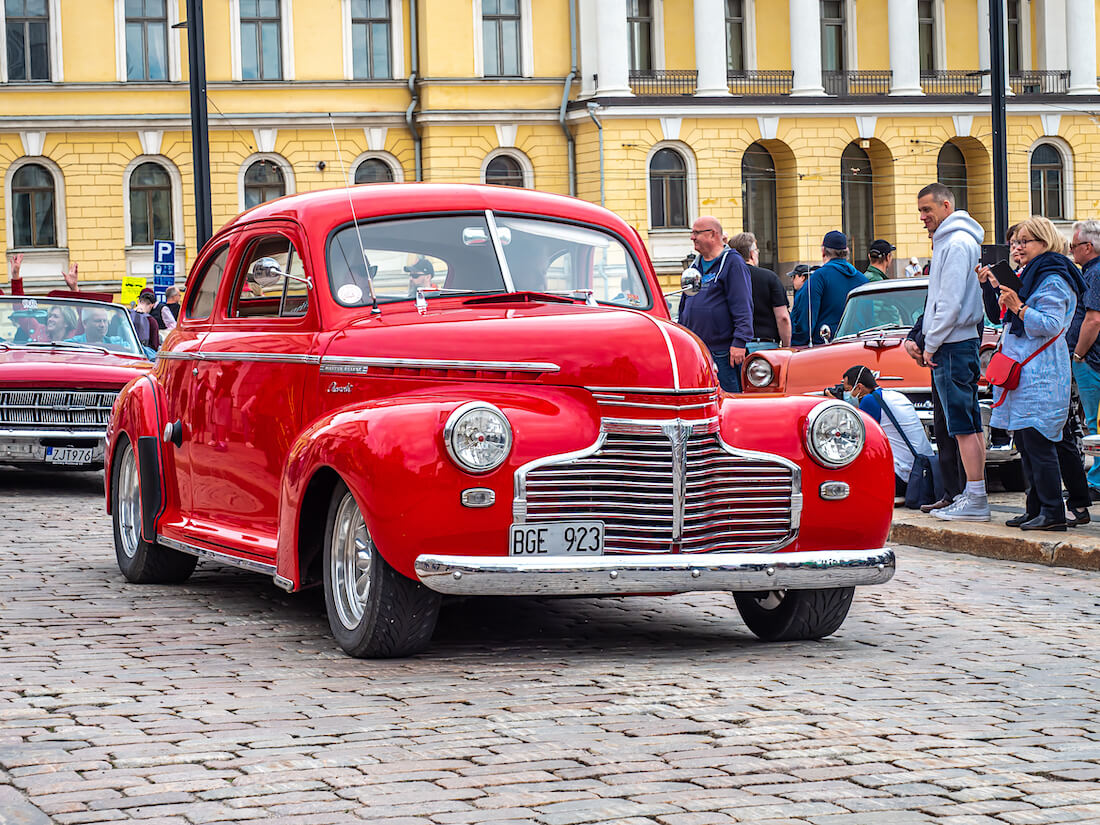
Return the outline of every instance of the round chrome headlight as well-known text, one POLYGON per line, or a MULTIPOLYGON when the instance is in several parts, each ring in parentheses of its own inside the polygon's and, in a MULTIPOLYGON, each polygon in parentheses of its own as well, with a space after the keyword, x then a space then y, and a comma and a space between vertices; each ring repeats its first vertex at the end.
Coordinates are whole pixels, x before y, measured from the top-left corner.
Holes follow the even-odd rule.
POLYGON ((470 402, 457 408, 448 419, 444 428, 444 439, 449 455, 463 469, 472 473, 483 473, 494 469, 502 464, 509 454, 512 443, 512 430, 506 417, 496 406, 483 402, 470 402))
POLYGON ((809 450, 814 459, 824 466, 830 468, 839 468, 850 464, 861 452, 865 442, 865 427, 859 414, 851 405, 838 401, 828 401, 820 404, 811 411, 808 418, 806 439, 809 450))
POLYGON ((749 360, 745 369, 745 373, 747 380, 753 387, 760 388, 765 387, 772 383, 774 376, 774 369, 770 362, 765 358, 761 357, 757 357, 749 360))

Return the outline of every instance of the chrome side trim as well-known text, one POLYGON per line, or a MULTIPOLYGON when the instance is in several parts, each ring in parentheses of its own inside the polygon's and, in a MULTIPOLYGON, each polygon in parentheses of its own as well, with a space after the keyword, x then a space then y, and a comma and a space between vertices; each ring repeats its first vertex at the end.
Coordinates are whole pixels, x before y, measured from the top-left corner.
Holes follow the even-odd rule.
POLYGON ((324 356, 319 359, 322 372, 353 371, 365 372, 368 367, 390 368, 429 369, 488 370, 514 372, 543 373, 557 373, 562 368, 557 364, 546 362, 470 361, 462 360, 395 358, 344 356, 324 356))
POLYGON ((787 589, 817 589, 883 584, 893 577, 896 563, 893 551, 887 548, 864 550, 814 551, 766 554, 752 553, 665 554, 634 556, 569 557, 565 556, 531 557, 419 555, 415 563, 416 574, 425 585, 439 593, 466 595, 605 595, 707 591, 754 592, 787 589))
POLYGON ((670 405, 643 403, 617 400, 607 400, 596 396, 598 406, 621 406, 634 408, 655 409, 667 410, 671 412, 708 408, 713 407, 717 399, 713 401, 703 403, 684 405, 670 405))
POLYGON ((226 352, 208 351, 190 353, 164 352, 158 353, 156 357, 168 360, 201 361, 255 362, 309 364, 318 364, 321 360, 320 356, 315 355, 262 353, 256 352, 226 352))
POLYGON ((718 398, 718 387, 713 387, 676 389, 662 388, 624 387, 606 387, 586 386, 585 389, 594 393, 618 393, 648 395, 697 395, 706 394, 715 398, 718 398))
POLYGON ((96 439, 102 441, 106 439, 106 430, 42 429, 12 429, 2 428, 0 432, 0 438, 49 438, 96 439))
POLYGON ((276 572, 276 565, 242 558, 230 554, 196 546, 184 542, 158 535, 155 541, 176 550, 203 558, 207 558, 215 561, 247 570, 266 574, 274 577, 276 572))

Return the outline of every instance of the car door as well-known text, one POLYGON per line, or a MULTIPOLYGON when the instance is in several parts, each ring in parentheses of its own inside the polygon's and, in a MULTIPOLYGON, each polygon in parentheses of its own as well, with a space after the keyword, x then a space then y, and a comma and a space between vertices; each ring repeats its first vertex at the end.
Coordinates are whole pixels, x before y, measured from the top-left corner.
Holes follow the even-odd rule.
POLYGON ((265 222, 243 231, 228 288, 222 298, 219 316, 202 341, 195 392, 196 407, 203 407, 205 418, 192 446, 193 487, 192 494, 195 529, 210 540, 264 559, 274 558, 281 478, 287 455, 301 428, 303 392, 309 377, 318 370, 315 346, 318 314, 314 292, 301 280, 269 275, 271 261, 282 271, 303 279, 308 276, 303 260, 304 238, 296 224, 265 222))

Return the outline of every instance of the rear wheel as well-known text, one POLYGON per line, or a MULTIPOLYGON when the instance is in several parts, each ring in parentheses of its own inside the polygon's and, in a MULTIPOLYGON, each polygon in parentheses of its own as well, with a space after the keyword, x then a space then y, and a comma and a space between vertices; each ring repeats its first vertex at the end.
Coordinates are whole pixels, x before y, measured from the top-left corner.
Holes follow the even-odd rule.
POLYGON ((751 631, 763 641, 782 641, 818 639, 830 635, 840 628, 848 613, 854 594, 854 587, 813 590, 785 590, 746 594, 734 594, 736 605, 744 621, 751 631))
POLYGON ((142 514, 137 460, 131 443, 123 436, 112 466, 112 514, 114 542, 118 566, 128 581, 135 583, 177 583, 187 580, 197 564, 197 557, 145 541, 141 535, 142 514))
POLYGON ((366 658, 383 658, 407 656, 423 650, 429 643, 436 624, 441 600, 440 594, 396 572, 378 552, 355 498, 341 482, 335 490, 329 510, 324 547, 324 585, 326 609, 331 630, 340 647, 351 656, 366 658))

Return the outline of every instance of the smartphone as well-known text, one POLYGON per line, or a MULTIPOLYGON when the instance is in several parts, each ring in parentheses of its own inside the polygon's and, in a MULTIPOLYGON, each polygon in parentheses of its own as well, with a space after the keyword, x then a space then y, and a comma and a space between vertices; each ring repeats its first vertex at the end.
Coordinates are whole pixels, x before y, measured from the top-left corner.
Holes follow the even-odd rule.
POLYGON ((1008 244, 984 244, 981 246, 980 265, 993 267, 999 261, 1009 262, 1010 248, 1008 244))
POLYGON ((993 275, 1001 286, 1005 286, 1019 293, 1022 288, 1022 282, 1007 261, 997 261, 991 268, 993 275))

